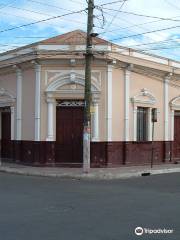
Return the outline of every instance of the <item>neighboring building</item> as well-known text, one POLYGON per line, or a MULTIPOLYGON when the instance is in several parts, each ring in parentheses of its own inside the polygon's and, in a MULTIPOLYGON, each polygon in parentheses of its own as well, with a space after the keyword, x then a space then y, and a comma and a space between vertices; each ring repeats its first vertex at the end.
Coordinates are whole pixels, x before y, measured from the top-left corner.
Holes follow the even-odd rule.
MULTIPOLYGON (((2 158, 7 158, 27 164, 69 166, 82 164, 82 147, 84 80, 84 70, 85 62, 84 58, 86 33, 78 30, 10 51, 0 54, 0 86, 1 152, 2 158)), ((154 144, 154 162, 159 163, 180 160, 180 62, 153 55, 149 55, 135 50, 119 46, 96 37, 93 42, 94 56, 92 75, 92 128, 91 161, 92 166, 111 166, 146 164, 150 164, 152 144, 152 125, 151 118, 152 108, 157 108, 158 116, 158 121, 155 125, 154 144)))

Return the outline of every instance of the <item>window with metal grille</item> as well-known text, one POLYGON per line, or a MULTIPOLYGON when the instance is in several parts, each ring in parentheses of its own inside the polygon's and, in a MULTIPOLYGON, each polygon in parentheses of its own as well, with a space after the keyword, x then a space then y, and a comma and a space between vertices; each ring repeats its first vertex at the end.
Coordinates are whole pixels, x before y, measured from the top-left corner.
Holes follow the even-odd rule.
POLYGON ((137 141, 148 141, 148 108, 144 107, 138 107, 137 110, 137 141))

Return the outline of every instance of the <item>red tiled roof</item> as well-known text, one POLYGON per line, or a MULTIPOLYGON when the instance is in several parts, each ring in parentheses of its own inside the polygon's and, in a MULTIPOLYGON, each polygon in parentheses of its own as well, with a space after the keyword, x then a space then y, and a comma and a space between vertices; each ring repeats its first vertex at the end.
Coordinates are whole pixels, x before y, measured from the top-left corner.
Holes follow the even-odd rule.
MULTIPOLYGON (((55 37, 44 40, 38 43, 40 44, 49 45, 47 44, 52 45, 52 44, 56 45, 60 44, 61 45, 82 45, 86 44, 86 33, 84 31, 80 30, 74 30, 76 31, 69 32, 55 37)), ((93 38, 93 43, 98 45, 99 44, 107 45, 108 43, 109 42, 105 40, 97 37, 93 38)))

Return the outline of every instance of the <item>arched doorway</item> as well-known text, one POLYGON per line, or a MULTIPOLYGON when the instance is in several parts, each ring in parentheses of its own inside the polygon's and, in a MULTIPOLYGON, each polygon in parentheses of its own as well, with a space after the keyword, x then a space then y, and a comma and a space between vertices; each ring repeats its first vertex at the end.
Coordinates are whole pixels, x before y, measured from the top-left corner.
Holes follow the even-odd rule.
MULTIPOLYGON (((82 164, 83 150, 83 117, 84 99, 83 101, 84 93, 84 76, 79 74, 74 73, 70 72, 72 73, 62 76, 61 78, 51 82, 46 90, 47 100, 48 105, 47 108, 48 116, 47 137, 46 141, 56 141, 55 148, 55 163, 65 166, 79 166, 82 164)), ((92 79, 92 102, 95 110, 92 114, 92 134, 94 140, 98 138, 98 106, 98 102, 100 95, 100 88, 95 79, 92 79)))
POLYGON ((13 145, 12 140, 14 140, 14 107, 15 99, 13 96, 13 95, 3 88, 1 88, 0 91, 0 129, 1 149, 1 157, 3 160, 4 161, 8 159, 12 158, 13 152, 13 145))
POLYGON ((173 98, 170 102, 171 118, 171 129, 170 127, 172 145, 171 148, 171 159, 173 159, 175 161, 180 161, 180 96, 176 96, 178 97, 173 98))

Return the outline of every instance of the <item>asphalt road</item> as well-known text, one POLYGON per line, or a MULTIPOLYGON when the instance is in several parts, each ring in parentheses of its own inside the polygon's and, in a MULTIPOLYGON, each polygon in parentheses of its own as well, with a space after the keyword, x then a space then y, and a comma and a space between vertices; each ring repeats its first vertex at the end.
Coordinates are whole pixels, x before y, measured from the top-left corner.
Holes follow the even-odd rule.
POLYGON ((175 174, 169 174, 113 181, 97 181, 67 180, 63 179, 34 177, 4 174, 0 174, 0 240, 128 240, 145 239, 180 240, 180 173, 175 174), (172 234, 144 234, 141 236, 136 236, 134 230, 138 225, 144 228, 155 229, 163 228, 175 230, 172 234))

